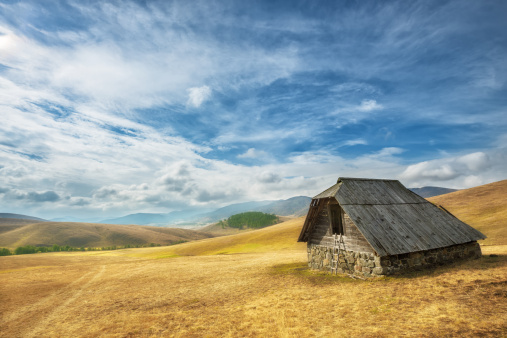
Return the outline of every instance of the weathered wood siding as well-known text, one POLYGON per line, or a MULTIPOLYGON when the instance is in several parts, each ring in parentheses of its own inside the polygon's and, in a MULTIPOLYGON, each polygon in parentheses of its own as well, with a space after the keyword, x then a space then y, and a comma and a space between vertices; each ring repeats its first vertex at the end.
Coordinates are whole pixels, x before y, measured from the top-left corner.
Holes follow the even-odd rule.
POLYGON ((344 233, 344 241, 346 249, 350 251, 361 252, 366 252, 373 253, 375 252, 364 236, 363 236, 347 213, 343 214, 344 233))
MULTIPOLYGON (((365 238, 360 232, 348 215, 342 211, 342 223, 344 226, 344 231, 343 238, 346 250, 358 252, 364 252, 373 253, 375 252, 365 238)), ((315 221, 315 225, 310 236, 309 242, 313 244, 329 247, 334 247, 334 241, 332 235, 328 210, 325 206, 319 214, 315 221)))
MULTIPOLYGON (((315 220, 315 224, 312 232, 310 236, 310 241, 315 244, 323 243, 321 245, 327 245, 325 243, 330 235, 329 232, 330 225, 329 220, 328 209, 324 207, 315 220)), ((332 239, 331 240, 332 243, 332 239)))

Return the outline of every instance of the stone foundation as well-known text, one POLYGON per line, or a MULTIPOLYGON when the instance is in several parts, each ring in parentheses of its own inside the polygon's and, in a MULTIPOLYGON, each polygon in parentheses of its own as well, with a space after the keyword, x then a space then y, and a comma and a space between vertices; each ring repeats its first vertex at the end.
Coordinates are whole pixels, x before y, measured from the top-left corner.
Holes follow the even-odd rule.
MULTIPOLYGON (((473 259, 480 258, 482 254, 478 242, 472 242, 463 244, 442 248, 390 256, 380 257, 373 253, 357 252, 340 250, 337 273, 347 273, 362 277, 372 277, 389 275, 411 269, 421 269, 427 267, 452 263, 457 260, 466 259, 473 259)), ((313 269, 331 272, 333 256, 336 256, 337 250, 331 247, 329 247, 308 243, 308 261, 309 267, 313 269)))

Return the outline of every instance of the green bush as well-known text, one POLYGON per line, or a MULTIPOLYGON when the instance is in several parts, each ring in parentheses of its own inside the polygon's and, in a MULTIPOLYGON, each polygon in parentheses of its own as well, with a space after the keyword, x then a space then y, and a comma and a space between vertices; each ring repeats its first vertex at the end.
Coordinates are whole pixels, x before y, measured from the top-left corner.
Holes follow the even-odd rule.
POLYGON ((9 249, 5 248, 0 248, 0 256, 5 256, 12 255, 12 253, 9 249))
MULTIPOLYGON (((16 248, 13 253, 8 249, 4 248, 0 248, 0 256, 13 255, 29 254, 38 253, 55 252, 66 251, 96 251, 115 250, 119 249, 128 248, 152 247, 161 246, 161 244, 157 243, 152 243, 148 244, 136 245, 127 244, 123 246, 118 246, 114 245, 109 247, 94 248, 78 247, 72 247, 68 245, 64 246, 55 245, 48 247, 41 246, 37 247, 29 245, 16 248)), ((182 240, 180 241, 176 241, 168 245, 180 244, 186 241, 182 240)))
POLYGON ((32 254, 38 252, 38 250, 39 248, 29 245, 22 247, 17 247, 14 252, 16 255, 27 254, 32 254))

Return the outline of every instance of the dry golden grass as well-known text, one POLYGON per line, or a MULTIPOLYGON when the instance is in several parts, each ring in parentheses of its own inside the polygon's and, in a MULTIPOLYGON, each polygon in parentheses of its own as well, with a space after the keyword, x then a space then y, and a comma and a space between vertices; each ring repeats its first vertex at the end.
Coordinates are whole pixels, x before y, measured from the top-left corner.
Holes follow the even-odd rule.
POLYGON ((507 244, 507 180, 501 181, 477 187, 430 198, 428 200, 436 204, 442 205, 448 210, 461 220, 477 229, 486 235, 488 238, 480 243, 483 245, 490 245, 507 244))
POLYGON ((67 336, 196 336, 291 336, 501 336, 507 334, 507 246, 490 246, 488 252, 500 255, 405 276, 363 281, 311 272, 306 269, 306 256, 303 250, 281 250, 272 252, 148 259, 130 257, 133 252, 142 251, 146 254, 159 248, 133 249, 114 252, 41 254, 0 258, 0 293, 2 297, 0 335, 6 337, 67 336))
POLYGON ((0 337, 71 336, 106 336, 119 337, 142 336, 207 337, 279 336, 286 337, 327 336, 339 337, 436 336, 507 336, 507 241, 491 237, 501 245, 483 246, 484 256, 480 259, 400 276, 364 281, 309 271, 306 266, 305 244, 295 242, 304 221, 300 218, 264 229, 223 237, 201 240, 170 247, 131 249, 106 252, 60 253, 0 257, 0 337))
POLYGON ((304 251, 306 247, 306 243, 298 243, 297 238, 304 222, 304 217, 300 217, 286 222, 265 228, 241 233, 233 235, 207 239, 187 243, 170 247, 162 247, 157 250, 143 251, 136 251, 136 255, 146 255, 149 257, 163 257, 177 255, 181 256, 196 255, 204 255, 225 254, 255 252, 263 252, 279 250, 296 249, 304 251))
POLYGON ((92 223, 60 222, 41 222, 26 224, 5 222, 0 225, 0 229, 9 229, 5 232, 0 231, 0 247, 5 247, 13 249, 19 246, 31 245, 40 246, 49 246, 56 244, 63 246, 68 245, 75 247, 104 247, 116 245, 123 246, 128 244, 133 245, 143 245, 152 243, 164 245, 168 245, 182 240, 187 241, 212 237, 212 235, 198 231, 183 229, 133 225, 100 224, 92 223))
POLYGON ((22 227, 26 225, 41 222, 39 221, 30 220, 24 219, 2 218, 0 218, 0 219, 0 234, 6 232, 22 227))

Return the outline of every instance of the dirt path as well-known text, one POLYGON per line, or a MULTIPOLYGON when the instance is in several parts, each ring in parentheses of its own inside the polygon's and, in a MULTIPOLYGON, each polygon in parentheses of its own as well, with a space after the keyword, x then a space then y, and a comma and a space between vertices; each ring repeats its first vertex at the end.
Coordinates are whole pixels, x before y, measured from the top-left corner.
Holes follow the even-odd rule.
POLYGON ((106 270, 106 265, 100 267, 92 271, 86 272, 80 277, 62 288, 55 291, 36 302, 28 306, 19 308, 4 315, 0 322, 0 327, 7 328, 11 326, 19 326, 19 323, 24 323, 15 336, 32 337, 39 336, 52 322, 61 320, 62 315, 70 304, 78 300, 84 291, 99 280, 106 270))

